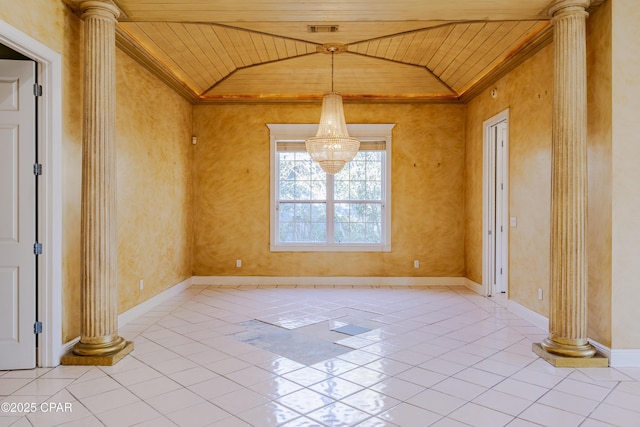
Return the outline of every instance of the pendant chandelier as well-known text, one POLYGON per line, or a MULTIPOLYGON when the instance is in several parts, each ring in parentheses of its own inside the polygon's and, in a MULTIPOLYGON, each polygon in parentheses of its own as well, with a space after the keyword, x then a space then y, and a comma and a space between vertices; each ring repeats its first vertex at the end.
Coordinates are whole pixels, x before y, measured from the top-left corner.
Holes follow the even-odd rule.
POLYGON ((345 121, 341 94, 335 93, 333 88, 334 72, 334 53, 340 49, 338 45, 328 45, 321 48, 331 53, 331 92, 324 94, 320 122, 316 136, 306 139, 305 143, 306 149, 312 160, 316 161, 326 173, 333 174, 340 172, 346 163, 352 160, 358 152, 360 144, 358 139, 349 136, 345 121))

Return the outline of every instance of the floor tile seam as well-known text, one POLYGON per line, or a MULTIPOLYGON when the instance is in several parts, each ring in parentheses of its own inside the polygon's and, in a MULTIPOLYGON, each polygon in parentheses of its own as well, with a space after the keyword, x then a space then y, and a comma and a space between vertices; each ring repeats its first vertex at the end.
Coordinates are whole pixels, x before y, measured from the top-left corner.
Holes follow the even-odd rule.
MULTIPOLYGON (((429 425, 432 425, 438 423, 444 420, 448 419, 448 415, 444 415, 437 413, 433 411, 408 402, 407 400, 404 400, 395 405, 394 408, 400 405, 400 404, 404 404, 420 410, 426 411, 437 416, 438 417, 440 417, 434 421, 434 422, 429 425)), ((392 409, 392 408, 389 409, 377 415, 380 415, 392 409)), ((468 403, 468 401, 464 403, 468 403)), ((454 420, 457 421, 459 420, 454 420)))
MULTIPOLYGON (((272 399, 271 402, 281 405, 294 412, 298 414, 302 417, 306 417, 309 414, 330 405, 335 403, 339 401, 332 398, 332 402, 330 402, 320 407, 309 410, 311 411, 305 412, 301 412, 300 410, 286 404, 286 403, 278 401, 277 399, 272 399)), ((247 411, 242 411, 245 412, 247 411)))
MULTIPOLYGON (((313 409, 306 413, 302 413, 302 416, 306 416, 309 414, 336 403, 340 403, 351 408, 362 412, 368 415, 367 419, 369 418, 376 417, 383 412, 385 412, 398 405, 406 402, 399 399, 387 395, 386 396, 397 401, 393 406, 388 408, 383 411, 376 413, 370 413, 363 409, 358 408, 354 405, 343 402, 343 400, 349 397, 366 390, 370 390, 380 394, 385 394, 372 389, 367 387, 363 389, 340 398, 331 397, 324 394, 316 391, 310 388, 311 386, 305 388, 313 392, 320 394, 325 397, 332 399, 332 401, 320 407, 313 409)), ((280 402, 276 399, 272 400, 277 403, 281 404, 294 411, 300 413, 297 409, 291 407, 282 402, 280 402)))
POLYGON ((599 422, 608 426, 616 427, 620 427, 624 425, 621 424, 613 424, 614 420, 613 422, 610 418, 608 419, 604 419, 606 418, 595 413, 600 407, 602 405, 600 405, 590 414, 591 415, 585 419, 590 420, 594 420, 599 422))
MULTIPOLYGON (((185 387, 169 376, 192 368, 186 368, 182 370, 170 373, 164 373, 147 363, 139 359, 134 356, 133 357, 137 360, 142 363, 147 367, 151 369, 156 372, 158 376, 151 378, 144 379, 144 380, 129 384, 126 385, 117 379, 112 376, 121 373, 126 373, 127 371, 120 372, 112 374, 106 372, 104 373, 123 387, 129 389, 130 386, 134 386, 159 378, 163 377, 168 379, 182 387, 185 387)), ((174 360, 181 359, 186 359, 192 361, 184 356, 180 356, 173 359, 169 359, 158 363, 174 360)), ((199 364, 197 365, 203 368, 206 369, 209 369, 199 364)))
MULTIPOLYGON (((101 416, 105 416, 105 414, 110 413, 111 413, 116 410, 121 410, 122 408, 126 408, 133 405, 137 404, 138 403, 133 403, 124 406, 120 408, 116 408, 99 414, 93 414, 95 418, 104 425, 107 425, 105 420, 104 422, 101 416)), ((159 418, 159 417, 164 415, 146 402, 143 401, 142 403, 151 410, 155 412, 158 415, 150 419, 148 419, 148 418, 141 421, 138 421, 137 423, 149 421, 149 420, 159 418)), ((127 413, 127 411, 123 411, 120 413, 127 413)))
MULTIPOLYGON (((88 412, 94 415, 100 414, 111 410, 116 409, 121 406, 95 411, 91 410, 83 400, 86 399, 97 398, 106 393, 118 390, 120 389, 115 389, 113 390, 107 391, 96 395, 84 397, 83 399, 77 399, 76 401, 86 408, 88 412)), ((132 394, 137 400, 130 402, 125 403, 124 406, 140 402, 146 403, 146 401, 133 393, 129 390, 125 388, 128 392, 132 394)))
POLYGON ((597 403, 591 411, 590 410, 588 415, 576 413, 564 408, 555 407, 542 402, 541 401, 543 398, 553 391, 559 391, 554 388, 549 389, 534 402, 544 406, 569 413, 575 415, 579 416, 584 417, 583 421, 590 417, 590 416, 598 407, 604 403, 604 401, 599 401, 591 399, 586 398, 582 396, 576 396, 569 393, 561 392, 567 394, 597 403))
POLYGON ((25 387, 26 387, 33 382, 38 379, 39 379, 39 377, 37 378, 7 378, 9 379, 22 380, 20 379, 28 380, 30 380, 18 388, 8 395, 4 396, 7 397, 12 396, 14 395, 25 387))
MULTIPOLYGON (((599 403, 600 404, 606 404, 630 411, 636 413, 640 414, 640 406, 635 409, 631 409, 617 404, 615 399, 610 402, 606 402, 606 399, 614 392, 617 387, 616 385, 616 387, 612 389, 599 403)), ((626 394, 637 398, 637 396, 633 394, 620 391, 618 392, 626 394)))
POLYGON ((88 413, 94 416, 95 416, 95 413, 88 408, 84 402, 83 402, 76 396, 67 389, 67 388, 63 389, 72 396, 75 400, 72 402, 70 403, 76 402, 86 409, 88 413))
MULTIPOLYGON (((609 424, 607 421, 597 418, 596 417, 592 418, 592 415, 595 415, 596 411, 602 406, 608 404, 602 401, 595 406, 593 410, 592 409, 586 417, 585 420, 587 419, 591 419, 604 422, 604 423, 609 424)), ((613 405, 609 404, 611 406, 616 406, 614 405, 613 405)), ((625 409, 627 408, 623 408, 621 409, 625 409)))
MULTIPOLYGON (((592 412, 596 412, 600 407, 608 407, 612 409, 613 410, 619 410, 624 411, 633 415, 635 419, 640 419, 640 417, 638 417, 638 412, 629 409, 614 405, 614 404, 606 402, 601 402, 601 404, 592 412)), ((610 421, 605 420, 601 418, 596 418, 595 416, 592 418, 609 423, 610 421)), ((595 414, 591 413, 590 416, 595 414)))
POLYGON ((467 402, 458 408, 448 415, 447 414, 447 419, 451 419, 464 424, 466 424, 465 422, 457 418, 450 416, 465 406, 468 405, 472 404, 473 405, 480 406, 483 408, 488 409, 492 411, 498 412, 507 416, 511 418, 505 426, 507 426, 515 420, 517 419, 517 417, 511 414, 505 413, 496 409, 488 407, 472 401, 467 401, 467 402))
MULTIPOLYGON (((499 382, 501 383, 508 379, 512 379, 516 380, 518 379, 512 378, 516 375, 521 372, 534 363, 540 359, 532 359, 529 363, 512 373, 499 382)), ((473 367, 473 368, 485 371, 485 370, 480 367, 475 366, 497 354, 506 350, 501 350, 491 355, 485 357, 481 360, 466 367, 468 368, 473 367)), ((529 384, 529 383, 525 381, 521 381, 521 382, 529 384)), ((498 385, 499 383, 493 386, 492 388, 498 385)), ((486 372, 492 373, 493 372, 487 371, 486 372)), ((510 366, 519 367, 514 365, 510 366)), ((563 379, 567 377, 565 376, 563 379)), ((538 384, 533 384, 536 385, 538 384)), ((548 387, 543 387, 546 388, 548 387)))
POLYGON ((541 358, 533 359, 531 363, 527 365, 524 369, 530 368, 531 371, 540 374, 542 374, 557 378, 559 379, 558 383, 572 375, 573 373, 577 372, 579 368, 563 367, 558 368, 551 365, 547 362, 541 358), (537 365, 541 365, 541 368, 538 368, 537 365))
MULTIPOLYGON (((178 409, 173 410, 168 412, 165 412, 161 410, 156 408, 153 404, 149 403, 149 400, 153 400, 163 395, 163 394, 141 401, 146 404, 160 414, 166 417, 177 412, 187 409, 202 403, 207 402, 213 404, 217 408, 225 412, 230 415, 232 415, 227 411, 211 402, 203 397, 199 395, 197 396, 202 399, 202 400, 191 403, 178 409)), ((173 390, 174 393, 177 390, 173 390)), ((165 394, 171 393, 169 392, 165 394)), ((191 392, 195 394, 197 393, 191 392)))
MULTIPOLYGON (((173 358, 160 361, 163 362, 179 358, 185 358, 191 360, 187 357, 199 353, 197 352, 190 355, 184 355, 177 353, 173 351, 172 347, 158 342, 151 339, 147 337, 144 337, 151 342, 159 346, 163 347, 163 349, 168 350, 176 354, 178 356, 173 358)), ((210 349, 216 350, 226 354, 230 357, 235 357, 238 355, 233 355, 225 352, 204 342, 209 339, 216 338, 220 338, 218 337, 214 337, 203 340, 198 340, 189 338, 192 342, 180 344, 185 345, 199 343, 206 346, 210 349)), ((137 355, 132 353, 132 356, 142 363, 149 364, 143 360, 139 358, 149 353, 153 353, 155 351, 150 351, 137 355)), ((221 335, 220 337, 230 337, 230 335, 221 335)), ((185 336, 183 333, 181 336, 185 336)))
MULTIPOLYGON (((556 390, 556 391, 565 393, 573 396, 585 398, 591 400, 597 401, 603 403, 610 394, 614 391, 617 386, 613 388, 609 388, 600 386, 596 384, 583 381, 576 379, 572 379, 572 380, 583 383, 583 384, 598 387, 607 390, 607 392, 602 399, 598 400, 587 397, 575 393, 570 391, 562 390, 557 390, 557 387, 562 383, 558 383, 552 390, 556 390)), ((569 378, 564 378, 567 379, 569 378)))
POLYGON ((145 402, 149 400, 175 391, 179 389, 185 389, 190 391, 188 387, 184 386, 168 376, 163 374, 162 376, 146 380, 138 383, 132 384, 128 386, 122 386, 141 400, 145 402), (131 387, 138 386, 146 382, 155 380, 159 378, 165 378, 169 380, 178 386, 178 388, 174 389, 145 398, 130 388, 131 387))
MULTIPOLYGON (((472 368, 476 369, 492 374, 496 375, 503 376, 503 375, 492 372, 482 368, 483 367, 476 366, 482 363, 489 359, 492 356, 488 356, 483 359, 477 362, 470 365, 466 366, 466 369, 472 368)), ((511 367, 520 368, 504 378, 501 382, 507 379, 512 377, 523 370, 527 367, 531 365, 531 363, 535 362, 535 359, 532 359, 532 361, 526 365, 521 367, 517 365, 509 364, 511 367)), ((508 364, 507 362, 500 362, 503 363, 508 364)), ((496 354, 498 353, 494 353, 494 355, 496 354)))
POLYGON ((492 387, 479 395, 473 399, 466 402, 472 402, 478 405, 512 416, 516 418, 537 402, 518 396, 512 396, 520 399, 529 402, 529 404, 515 415, 511 414, 505 412, 500 409, 494 407, 490 407, 486 405, 475 401, 479 398, 490 391, 494 391, 500 393, 509 394, 498 390, 494 390, 492 387))

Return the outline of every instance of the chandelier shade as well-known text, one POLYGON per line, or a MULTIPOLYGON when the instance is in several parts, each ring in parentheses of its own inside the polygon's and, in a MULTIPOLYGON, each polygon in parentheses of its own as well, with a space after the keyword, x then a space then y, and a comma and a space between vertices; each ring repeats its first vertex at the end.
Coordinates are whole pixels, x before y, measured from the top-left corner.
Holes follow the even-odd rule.
POLYGON ((314 161, 318 162, 323 170, 328 173, 333 174, 340 172, 346 163, 352 160, 358 152, 360 144, 358 139, 349 136, 345 122, 341 95, 331 92, 324 95, 320 122, 316 136, 309 138, 305 141, 306 150, 314 161))
POLYGON ((331 92, 325 94, 323 98, 321 117, 316 136, 305 140, 306 149, 312 160, 316 161, 326 173, 335 174, 341 171, 347 162, 351 161, 357 154, 360 146, 360 140, 349 136, 344 116, 342 96, 333 91, 333 55, 337 49, 334 45, 326 50, 332 54, 331 92))

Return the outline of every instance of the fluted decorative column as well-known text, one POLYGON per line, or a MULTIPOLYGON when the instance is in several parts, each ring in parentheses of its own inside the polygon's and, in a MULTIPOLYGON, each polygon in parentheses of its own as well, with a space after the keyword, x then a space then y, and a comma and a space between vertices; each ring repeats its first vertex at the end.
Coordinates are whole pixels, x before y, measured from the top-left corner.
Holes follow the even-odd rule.
POLYGON ((586 304, 587 287, 586 227, 587 199, 587 145, 586 140, 587 124, 586 73, 586 10, 591 0, 555 0, 549 9, 554 29, 554 77, 552 143, 551 262, 549 336, 534 351, 558 366, 585 366, 576 359, 591 358, 596 354, 595 348, 587 340, 586 304))
POLYGON ((84 22, 84 109, 82 161, 81 254, 81 340, 73 347, 73 355, 63 357, 63 363, 74 364, 113 364, 132 350, 133 346, 118 335, 117 257, 118 253, 116 205, 116 182, 115 109, 116 105, 115 30, 119 9, 109 2, 95 0, 78 3, 84 22))

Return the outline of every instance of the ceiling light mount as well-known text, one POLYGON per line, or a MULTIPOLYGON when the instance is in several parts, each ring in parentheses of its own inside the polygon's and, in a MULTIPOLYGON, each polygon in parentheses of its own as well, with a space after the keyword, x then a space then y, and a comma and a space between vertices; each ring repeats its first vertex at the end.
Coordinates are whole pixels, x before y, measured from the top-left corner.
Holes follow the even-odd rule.
POLYGON ((339 43, 325 43, 316 47, 317 52, 321 53, 330 54, 336 54, 348 51, 348 45, 339 43))

